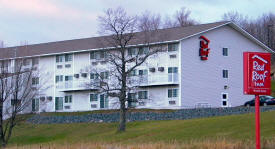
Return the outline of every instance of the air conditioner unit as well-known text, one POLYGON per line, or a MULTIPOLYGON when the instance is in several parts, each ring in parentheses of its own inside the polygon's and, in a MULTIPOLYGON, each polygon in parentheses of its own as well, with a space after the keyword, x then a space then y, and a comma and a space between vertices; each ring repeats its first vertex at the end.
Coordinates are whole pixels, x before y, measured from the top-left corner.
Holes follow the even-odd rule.
POLYGON ((51 101, 52 100, 52 96, 47 96, 47 100, 51 101))
POLYGON ((74 74, 75 79, 76 78, 79 78, 79 74, 74 74))
POLYGON ((175 105, 176 103, 176 101, 172 100, 174 101, 169 101, 170 106, 171 105, 175 105))
POLYGON ((91 108, 97 108, 97 104, 91 104, 91 108))
POLYGON ((65 64, 65 68, 70 68, 71 66, 71 64, 65 64))
POLYGON ((155 72, 155 68, 149 68, 150 73, 151 72, 155 72))
POLYGON ((87 73, 82 73, 81 76, 85 78, 87 77, 87 73))
POLYGON ((57 65, 57 69, 62 69, 63 66, 61 65, 57 65))
POLYGON ((173 54, 168 56, 171 58, 176 58, 178 56, 175 54, 173 54))
POLYGON ((162 71, 164 71, 164 67, 158 67, 158 71, 164 72, 162 71))
POLYGON ((106 64, 108 62, 104 61, 101 61, 100 64, 106 64))
POLYGON ((64 109, 71 109, 71 106, 64 106, 64 109))
POLYGON ((41 101, 45 101, 45 97, 43 96, 41 97, 40 98, 41 101))
POLYGON ((145 102, 138 102, 140 106, 144 106, 145 104, 145 102))

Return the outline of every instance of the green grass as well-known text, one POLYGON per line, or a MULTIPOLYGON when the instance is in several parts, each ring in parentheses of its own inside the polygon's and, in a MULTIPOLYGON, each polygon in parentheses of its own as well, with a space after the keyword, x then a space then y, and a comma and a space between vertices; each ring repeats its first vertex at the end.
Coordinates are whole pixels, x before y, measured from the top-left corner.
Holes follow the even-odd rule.
MULTIPOLYGON (((119 143, 123 144, 142 143, 170 142, 175 141, 181 143, 197 140, 212 140, 221 139, 241 141, 245 140, 252 141, 254 140, 254 114, 245 114, 241 115, 237 115, 199 119, 187 120, 152 121, 132 122, 127 124, 127 131, 124 133, 116 133, 117 123, 90 123, 68 124, 45 124, 37 125, 26 123, 22 123, 15 127, 13 136, 10 141, 10 145, 24 145, 29 144, 52 143, 62 144, 65 143, 75 143, 84 142, 119 143)), ((270 112, 264 112, 261 116, 261 131, 263 139, 275 139, 275 111, 270 112)))

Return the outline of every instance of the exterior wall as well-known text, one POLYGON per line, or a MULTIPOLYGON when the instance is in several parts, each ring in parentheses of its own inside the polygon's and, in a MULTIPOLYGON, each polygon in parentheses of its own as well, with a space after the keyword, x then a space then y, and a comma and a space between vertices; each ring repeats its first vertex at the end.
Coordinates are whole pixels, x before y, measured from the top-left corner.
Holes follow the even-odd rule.
MULTIPOLYGON (((246 101, 254 97, 243 94, 243 51, 265 52, 264 50, 246 38, 238 32, 228 26, 224 26, 207 32, 181 41, 179 45, 180 50, 169 52, 167 44, 163 44, 162 47, 165 51, 154 56, 150 56, 145 63, 138 67, 137 70, 148 70, 148 83, 138 88, 135 92, 144 91, 148 91, 148 99, 143 100, 145 104, 138 102, 137 108, 169 109, 188 108, 193 108, 198 106, 198 104, 207 104, 213 107, 223 107, 222 102, 222 93, 228 96, 228 106, 237 106, 241 105, 246 101), (205 61, 200 60, 199 53, 199 36, 203 35, 210 40, 210 49, 209 59, 205 61), (174 82, 169 82, 168 67, 178 67, 178 79, 174 82), (168 98, 168 89, 179 89, 177 96, 168 98), (229 78, 222 78, 222 70, 225 69, 229 71, 229 78), (228 48, 228 56, 223 56, 222 53, 223 48, 228 48), (161 67, 165 68, 162 72, 157 69, 161 67), (155 71, 150 71, 150 68, 155 68, 155 71), (228 86, 227 90, 223 86, 228 86)), ((47 89, 41 91, 39 99, 39 112, 52 112, 56 111, 61 112, 98 110, 100 107, 100 98, 96 101, 90 101, 90 94, 96 92, 84 89, 87 84, 90 80, 90 74, 94 69, 98 69, 110 70, 111 66, 104 62, 90 59, 90 52, 82 52, 80 53, 73 53, 72 61, 68 62, 63 61, 61 62, 56 62, 56 55, 39 57, 39 72, 41 73, 39 82, 47 89), (79 88, 73 90, 64 88, 65 84, 65 76, 73 76, 73 81, 83 86, 79 88), (55 97, 63 97, 63 110, 56 110, 55 97), (60 83, 56 83, 56 75, 63 75, 63 81, 60 88, 60 83), (72 94, 72 103, 65 103, 64 97, 72 94), (44 101, 40 100, 40 97, 46 97, 44 101), (87 77, 82 76, 83 73, 87 73, 87 77), (79 74, 79 78, 74 77, 75 74, 79 74), (64 67, 69 64, 71 67, 64 67), (51 100, 47 98, 52 96, 51 100), (93 64, 94 61, 98 64, 93 64)), ((115 109, 119 108, 118 99, 108 97, 108 109, 115 109)), ((28 109, 31 110, 31 105, 28 109)))
MULTIPOLYGON (((72 90, 64 88, 65 80, 65 76, 73 76, 73 82, 76 82, 80 84, 84 87, 90 79, 89 73, 97 69, 106 71, 110 69, 110 65, 107 63, 101 63, 101 60, 90 60, 90 52, 84 52, 80 53, 73 53, 73 57, 72 61, 68 62, 64 62, 64 56, 62 62, 56 62, 56 55, 44 57, 40 57, 39 64, 39 69, 42 73, 47 75, 41 75, 40 81, 47 79, 45 85, 49 89, 41 91, 41 96, 46 96, 44 97, 52 96, 52 101, 47 100, 43 102, 39 100, 40 103, 39 108, 39 112, 47 111, 50 112, 56 111, 55 104, 55 97, 63 97, 63 106, 63 110, 56 110, 59 111, 63 111, 67 112, 74 111, 81 111, 96 110, 100 109, 100 99, 97 101, 90 101, 90 94, 96 92, 81 89, 79 90, 72 90), (61 88, 59 83, 55 83, 55 76, 63 74, 63 82, 61 82, 61 88), (65 97, 68 95, 72 95, 72 103, 65 103, 65 97), (87 77, 85 78, 80 75, 83 73, 87 73, 87 77), (71 64, 70 68, 65 67, 66 64, 71 64), (79 78, 74 77, 74 74, 79 74, 79 78), (94 61, 98 63, 96 65, 92 64, 94 61), (96 108, 91 106, 96 104, 96 108)), ((179 108, 179 98, 168 98, 168 88, 171 88, 171 86, 166 84, 168 79, 168 67, 179 67, 179 51, 168 52, 167 43, 161 46, 165 51, 153 56, 149 57, 147 61, 143 64, 141 66, 137 67, 137 71, 145 69, 148 70, 148 80, 153 81, 154 84, 151 86, 145 86, 137 89, 136 92, 141 91, 148 91, 148 99, 143 101, 146 104, 137 104, 137 108, 179 108), (175 104, 169 105, 169 100, 174 100, 175 104), (164 67, 164 71, 158 71, 158 67, 164 67), (154 72, 149 71, 149 68, 154 68, 157 70, 154 72), (176 55, 176 57, 170 59, 170 55, 176 55)), ((118 99, 109 97, 108 100, 108 109, 115 109, 119 108, 118 99)), ((179 85, 174 85, 173 88, 179 88, 179 85)))
POLYGON ((212 107, 222 107, 222 93, 228 93, 228 106, 238 106, 244 104, 244 102, 253 98, 253 96, 243 94, 243 51, 260 52, 265 52, 264 50, 246 38, 238 32, 228 26, 224 26, 202 34, 186 39, 181 42, 181 70, 182 68, 181 84, 182 108, 192 108, 198 106, 198 103, 208 103, 212 107), (199 56, 199 36, 203 35, 210 40, 210 52, 208 60, 202 61, 199 56), (228 78, 223 78, 223 69, 228 69, 228 78), (223 56, 223 48, 228 48, 228 56, 223 56), (227 89, 223 89, 226 84, 229 88, 227 89))
POLYGON ((49 56, 45 57, 40 57, 39 60, 39 67, 38 69, 41 75, 40 76, 40 84, 42 84, 43 88, 40 94, 43 96, 47 97, 51 96, 53 98, 50 100, 46 99, 44 102, 40 100, 39 101, 39 110, 40 112, 44 111, 48 111, 51 112, 55 111, 55 103, 54 99, 55 93, 55 68, 55 57, 53 56, 49 56))

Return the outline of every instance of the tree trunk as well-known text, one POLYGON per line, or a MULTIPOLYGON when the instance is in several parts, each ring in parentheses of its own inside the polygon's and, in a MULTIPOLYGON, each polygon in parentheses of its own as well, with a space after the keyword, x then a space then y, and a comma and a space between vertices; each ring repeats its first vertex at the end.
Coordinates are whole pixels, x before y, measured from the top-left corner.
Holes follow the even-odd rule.
POLYGON ((119 123, 118 132, 124 132, 126 129, 126 115, 125 102, 121 102, 120 107, 121 105, 120 110, 120 119, 119 123))
POLYGON ((0 104, 0 117, 1 115, 0 120, 0 140, 1 146, 3 149, 6 145, 5 136, 3 130, 3 126, 4 128, 3 123, 3 116, 4 118, 3 111, 3 103, 1 98, 0 101, 1 99, 0 104))

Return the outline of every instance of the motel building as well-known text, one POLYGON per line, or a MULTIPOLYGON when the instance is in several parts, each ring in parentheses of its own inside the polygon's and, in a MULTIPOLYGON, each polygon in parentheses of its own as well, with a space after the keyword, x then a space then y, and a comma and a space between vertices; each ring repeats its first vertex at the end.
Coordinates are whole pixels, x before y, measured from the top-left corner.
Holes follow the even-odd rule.
MULTIPOLYGON (((218 22, 208 24, 162 29, 157 32, 156 38, 149 45, 144 45, 141 41, 137 40, 133 44, 129 45, 128 55, 137 54, 138 49, 146 49, 150 50, 150 46, 162 46, 165 50, 155 56, 149 57, 144 64, 136 68, 132 75, 138 78, 143 78, 136 91, 131 93, 131 98, 138 99, 136 102, 128 103, 128 105, 136 108, 168 109, 200 108, 207 107, 233 107, 243 105, 245 101, 252 99, 253 95, 244 95, 243 90, 243 52, 272 52, 272 50, 232 22, 218 22)), ((92 71, 85 71, 87 67, 98 68, 108 68, 104 53, 106 48, 100 41, 105 37, 93 37, 91 38, 61 41, 14 47, 9 47, 0 49, 0 60, 6 62, 7 67, 13 68, 15 59, 20 58, 26 58, 23 66, 27 69, 33 65, 42 72, 48 74, 35 79, 34 83, 41 83, 46 79, 45 85, 49 87, 42 91, 39 96, 30 103, 32 112, 59 112, 82 111, 105 109, 114 109, 119 108, 118 104, 118 99, 109 97, 104 93, 99 93, 95 90, 82 84, 98 79, 92 71)), ((108 78, 108 70, 102 73, 108 78)))

